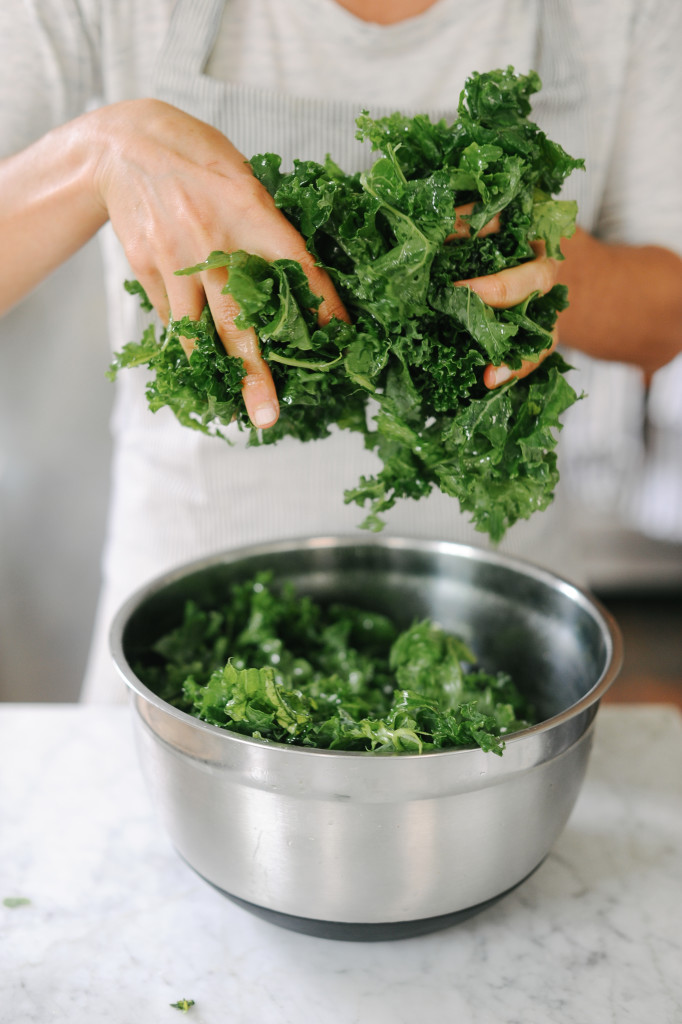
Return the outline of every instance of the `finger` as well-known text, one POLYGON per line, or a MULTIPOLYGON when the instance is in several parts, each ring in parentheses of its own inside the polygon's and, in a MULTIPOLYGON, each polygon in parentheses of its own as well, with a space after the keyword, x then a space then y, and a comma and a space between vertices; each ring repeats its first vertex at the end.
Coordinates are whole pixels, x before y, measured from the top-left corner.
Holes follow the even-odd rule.
POLYGON ((243 360, 245 376, 242 382, 242 393, 247 413, 254 426, 258 428, 266 428, 274 425, 279 415, 279 404, 275 387, 269 367, 261 354, 258 339, 253 329, 239 329, 234 322, 240 311, 239 305, 230 295, 223 292, 226 276, 225 270, 211 270, 201 274, 208 303, 219 335, 228 355, 243 360))
POLYGON ((483 375, 483 381, 486 387, 492 390, 513 379, 520 379, 532 373, 556 348, 558 341, 558 332, 556 327, 553 332, 553 340, 551 346, 541 352, 535 361, 523 360, 520 368, 512 369, 505 364, 499 366, 487 365, 483 375))
MULTIPOLYGON (((194 277, 178 277, 173 274, 168 284, 174 320, 178 320, 186 316, 193 320, 199 320, 207 301, 211 310, 218 334, 228 354, 243 361, 245 374, 242 384, 242 392, 247 412, 254 426, 261 428, 272 426, 277 420, 279 413, 279 404, 269 368, 261 356, 257 337, 253 330, 241 330, 235 326, 234 320, 239 313, 239 307, 231 297, 222 293, 226 278, 226 270, 213 270, 194 277)), ((190 337, 180 337, 180 342, 188 358, 195 347, 195 341, 190 337)))
MULTIPOLYGON (((165 279, 168 281, 167 288, 169 308, 169 313, 176 322, 186 317, 192 320, 199 320, 206 302, 206 297, 200 281, 194 278, 179 278, 172 273, 165 279)), ((195 339, 178 334, 180 343, 188 359, 196 346, 195 339)))
POLYGON ((530 295, 537 292, 544 294, 550 290, 557 281, 557 262, 545 255, 512 268, 493 274, 463 281, 455 282, 455 286, 468 286, 487 304, 494 308, 504 309, 519 304, 530 295))
POLYGON ((317 263, 315 258, 305 246, 303 238, 288 221, 284 220, 277 237, 270 242, 265 251, 258 252, 265 258, 271 260, 284 258, 293 259, 300 264, 306 275, 312 293, 322 299, 318 309, 318 323, 325 326, 333 317, 350 323, 350 318, 329 276, 317 263))
POLYGON ((311 290, 315 295, 319 295, 322 300, 318 309, 318 320, 321 326, 328 323, 334 318, 350 323, 350 318, 329 276, 322 268, 318 266, 312 254, 306 249, 301 252, 297 258, 307 276, 311 290))
POLYGON ((142 286, 147 297, 164 325, 167 325, 170 317, 170 305, 163 275, 154 262, 147 260, 143 261, 134 254, 126 253, 134 277, 142 286))
MULTIPOLYGON (((471 238, 471 227, 468 218, 473 211, 475 204, 472 202, 455 208, 455 221, 452 233, 445 238, 446 243, 456 239, 467 238, 471 238)), ((498 232, 501 226, 499 214, 495 214, 477 233, 477 238, 485 237, 490 234, 498 232)))

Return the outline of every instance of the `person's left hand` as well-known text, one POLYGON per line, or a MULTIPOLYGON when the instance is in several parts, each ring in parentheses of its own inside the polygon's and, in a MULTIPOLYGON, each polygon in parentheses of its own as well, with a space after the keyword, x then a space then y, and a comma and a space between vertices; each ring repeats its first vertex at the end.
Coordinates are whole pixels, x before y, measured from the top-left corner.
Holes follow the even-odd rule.
MULTIPOLYGON (((544 241, 530 243, 536 255, 535 259, 511 268, 490 275, 454 282, 455 286, 468 286, 486 303, 496 309, 509 308, 522 302, 533 293, 545 294, 555 285, 558 275, 558 261, 546 255, 544 241)), ((488 363, 484 371, 483 382, 489 389, 493 389, 512 379, 524 377, 537 368, 540 364, 556 347, 558 340, 558 332, 555 326, 552 345, 541 352, 535 361, 523 360, 519 369, 512 369, 504 364, 497 366, 488 363)), ((456 219, 453 232, 445 241, 470 236, 469 224, 464 217, 472 212, 473 203, 455 208, 456 219)), ((479 231, 479 238, 500 230, 499 216, 495 216, 479 231)))

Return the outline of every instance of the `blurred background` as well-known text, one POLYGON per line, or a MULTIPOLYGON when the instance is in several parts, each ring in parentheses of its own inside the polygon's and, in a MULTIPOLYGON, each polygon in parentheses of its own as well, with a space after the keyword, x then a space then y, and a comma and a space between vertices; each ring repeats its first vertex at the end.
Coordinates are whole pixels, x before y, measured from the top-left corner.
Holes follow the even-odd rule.
MULTIPOLYGON (((105 377, 109 362, 105 302, 98 245, 94 240, 0 322, 0 701, 77 701, 95 612, 109 487, 109 418, 114 388, 105 377)), ((619 365, 593 364, 572 358, 579 371, 572 383, 590 397, 570 410, 560 444, 578 529, 588 554, 591 588, 614 613, 624 632, 626 659, 622 675, 611 691, 610 700, 661 700, 682 703, 682 357, 658 373, 646 389, 637 370, 619 365)))

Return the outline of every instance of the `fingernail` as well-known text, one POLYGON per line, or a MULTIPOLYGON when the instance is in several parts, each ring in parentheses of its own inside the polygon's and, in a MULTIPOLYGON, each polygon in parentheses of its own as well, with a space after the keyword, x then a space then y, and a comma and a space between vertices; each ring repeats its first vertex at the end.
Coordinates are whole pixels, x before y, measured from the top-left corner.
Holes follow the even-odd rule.
POLYGON ((506 382, 512 378, 513 372, 507 365, 501 365, 495 369, 495 387, 496 387, 506 382))
POLYGON ((273 424, 276 420, 278 415, 278 409, 274 403, 268 402, 259 405, 253 410, 252 421, 257 428, 266 427, 273 424))

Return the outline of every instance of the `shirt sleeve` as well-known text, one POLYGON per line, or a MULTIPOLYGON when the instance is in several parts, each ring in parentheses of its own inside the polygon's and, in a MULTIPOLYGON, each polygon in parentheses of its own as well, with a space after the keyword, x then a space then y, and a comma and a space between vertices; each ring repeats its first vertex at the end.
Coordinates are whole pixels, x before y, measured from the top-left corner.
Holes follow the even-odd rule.
POLYGON ((632 26, 630 53, 621 96, 618 120, 596 233, 605 240, 636 245, 657 244, 682 253, 682 119, 679 114, 682 90, 682 5, 676 0, 644 0, 636 6, 632 26))
POLYGON ((0 37, 3 43, 3 56, 0 65, 0 156, 7 156, 22 149, 55 126, 80 114, 98 101, 101 85, 98 51, 99 26, 97 5, 94 1, 88 8, 82 0, 2 0, 0 7, 0 37))

